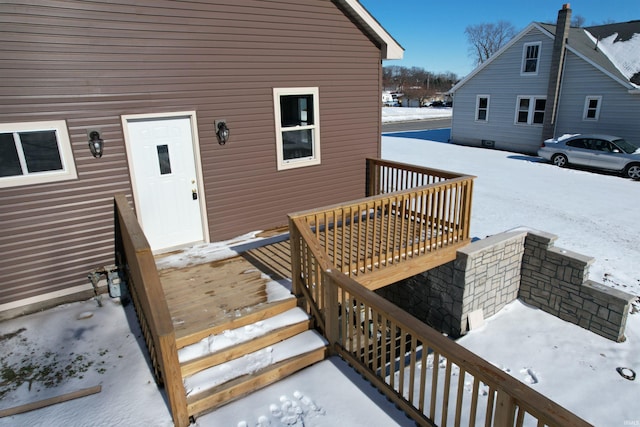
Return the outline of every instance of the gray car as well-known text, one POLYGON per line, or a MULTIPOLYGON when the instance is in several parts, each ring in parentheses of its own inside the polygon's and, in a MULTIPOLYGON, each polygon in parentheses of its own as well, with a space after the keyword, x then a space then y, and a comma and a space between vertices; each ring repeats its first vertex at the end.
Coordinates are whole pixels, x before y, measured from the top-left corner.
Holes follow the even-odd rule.
POLYGON ((538 155, 559 167, 565 167, 570 164, 584 166, 592 168, 622 172, 626 177, 636 180, 640 180, 640 147, 616 136, 595 134, 579 134, 575 135, 565 135, 556 139, 546 140, 538 150, 538 155))

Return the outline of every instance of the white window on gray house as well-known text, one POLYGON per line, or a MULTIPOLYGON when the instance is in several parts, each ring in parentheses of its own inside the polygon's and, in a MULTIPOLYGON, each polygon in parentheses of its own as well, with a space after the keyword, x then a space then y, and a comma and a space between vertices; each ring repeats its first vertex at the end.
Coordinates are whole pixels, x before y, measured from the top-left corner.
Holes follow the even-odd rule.
POLYGON ((599 118, 600 109, 602 100, 602 96, 587 96, 585 102, 584 110, 583 115, 583 120, 592 121, 597 121, 599 118))
POLYGON ((65 121, 47 121, 45 122, 37 122, 0 124, 0 188, 60 181, 78 178, 73 160, 71 146, 65 121))
POLYGON ((544 121, 544 114, 546 103, 546 98, 541 96, 537 97, 524 97, 522 96, 517 98, 516 123, 519 124, 538 125, 542 125, 544 121))
POLYGON ((489 111, 489 105, 490 95, 477 95, 476 102, 476 121, 488 121, 489 111))
POLYGON ((535 75, 538 73, 541 44, 539 41, 535 43, 526 43, 523 48, 523 56, 522 63, 521 74, 526 75, 535 75))
POLYGON ((319 92, 317 87, 310 88, 273 88, 277 154, 277 170, 283 170, 320 164, 319 98, 319 92))

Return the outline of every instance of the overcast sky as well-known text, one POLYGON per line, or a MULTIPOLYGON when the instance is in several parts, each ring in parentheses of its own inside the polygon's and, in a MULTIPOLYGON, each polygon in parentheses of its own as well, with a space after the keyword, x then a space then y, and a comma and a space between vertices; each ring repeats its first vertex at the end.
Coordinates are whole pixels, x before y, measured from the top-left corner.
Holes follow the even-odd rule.
MULTIPOLYGON (((396 0, 359 0, 369 11, 405 49, 404 59, 400 61, 386 61, 385 65, 419 66, 436 73, 451 71, 462 77, 469 73, 474 68, 472 59, 468 56, 468 46, 464 33, 466 26, 505 20, 512 23, 518 32, 533 21, 555 23, 558 11, 566 1, 537 0, 533 2, 525 2, 510 0, 491 0, 482 2, 470 1, 396 0)), ((614 22, 623 22, 640 19, 640 0, 575 0, 570 2, 573 16, 578 15, 584 17, 586 26, 614 22)))

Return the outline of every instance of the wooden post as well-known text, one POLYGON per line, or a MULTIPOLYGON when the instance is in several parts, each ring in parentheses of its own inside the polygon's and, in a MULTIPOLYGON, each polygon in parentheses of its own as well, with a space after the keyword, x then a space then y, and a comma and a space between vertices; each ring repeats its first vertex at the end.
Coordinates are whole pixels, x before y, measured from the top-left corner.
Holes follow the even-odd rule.
POLYGON ((301 283, 301 255, 300 236, 295 223, 291 217, 289 217, 289 234, 291 257, 291 267, 292 289, 293 294, 297 297, 302 296, 301 283))
POLYGON ((325 305, 324 310, 325 332, 325 336, 329 342, 329 355, 333 355, 337 352, 335 349, 340 340, 339 331, 339 326, 338 293, 338 288, 336 283, 333 279, 332 274, 341 274, 343 273, 325 272, 320 272, 324 278, 324 286, 323 286, 325 305))
POLYGON ((514 398, 510 396, 505 392, 499 389, 498 388, 495 407, 494 426, 513 426, 515 418, 516 406, 514 398))

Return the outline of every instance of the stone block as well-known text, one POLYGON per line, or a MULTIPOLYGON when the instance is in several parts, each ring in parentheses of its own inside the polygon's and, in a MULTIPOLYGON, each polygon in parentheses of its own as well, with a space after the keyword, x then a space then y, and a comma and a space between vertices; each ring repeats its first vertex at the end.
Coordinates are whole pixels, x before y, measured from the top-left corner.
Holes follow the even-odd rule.
POLYGON ((593 315, 597 315, 600 306, 593 302, 585 299, 582 306, 584 310, 585 310, 593 315))

